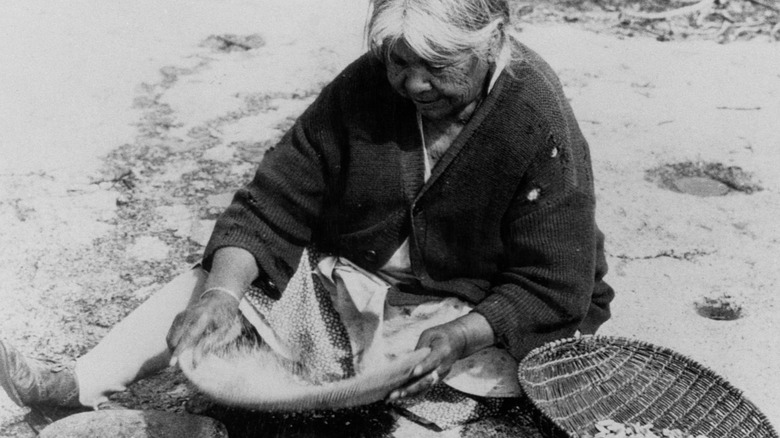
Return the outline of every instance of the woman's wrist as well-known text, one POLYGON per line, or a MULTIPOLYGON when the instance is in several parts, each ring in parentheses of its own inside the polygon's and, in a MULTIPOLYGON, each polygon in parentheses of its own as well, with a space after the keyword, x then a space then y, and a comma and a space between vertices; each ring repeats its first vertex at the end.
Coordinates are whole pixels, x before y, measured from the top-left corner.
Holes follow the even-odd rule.
POLYGON ((484 316, 475 312, 471 312, 451 322, 463 336, 464 342, 461 358, 469 356, 483 349, 495 344, 495 335, 492 328, 484 316))
POLYGON ((259 273, 254 256, 244 249, 235 247, 225 247, 217 250, 214 255, 211 269, 200 298, 213 294, 228 295, 240 302, 246 290, 259 273))
POLYGON ((227 295, 231 297, 240 303, 243 296, 243 292, 236 291, 236 290, 225 287, 217 286, 213 286, 205 289, 201 294, 199 298, 202 299, 209 294, 220 294, 227 295))

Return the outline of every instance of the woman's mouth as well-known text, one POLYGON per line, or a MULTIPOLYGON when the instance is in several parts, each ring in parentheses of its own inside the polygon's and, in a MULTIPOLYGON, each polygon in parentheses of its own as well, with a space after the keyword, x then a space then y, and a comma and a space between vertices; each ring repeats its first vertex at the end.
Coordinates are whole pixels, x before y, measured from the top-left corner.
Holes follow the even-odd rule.
POLYGON ((436 103, 440 99, 413 99, 413 100, 416 105, 423 106, 427 106, 436 103))

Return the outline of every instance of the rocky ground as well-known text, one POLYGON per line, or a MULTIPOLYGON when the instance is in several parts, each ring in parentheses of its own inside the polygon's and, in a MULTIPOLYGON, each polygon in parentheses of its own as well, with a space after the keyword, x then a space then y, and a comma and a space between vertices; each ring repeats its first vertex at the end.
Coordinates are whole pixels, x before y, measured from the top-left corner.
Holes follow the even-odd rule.
MULTIPOLYGON (((290 14, 301 2, 194 1, 186 10, 174 2, 122 1, 110 9, 91 2, 65 7, 46 0, 34 0, 5 14, 11 42, 3 53, 17 61, 0 87, 6 102, 18 102, 0 116, 0 267, 0 335, 30 355, 58 361, 75 358, 87 351, 118 321, 173 276, 198 259, 219 212, 229 203, 232 192, 250 177, 257 162, 328 81, 362 50, 360 42, 365 6, 326 0, 300 14, 290 14), (83 21, 97 16, 101 23, 83 21)), ((721 2, 719 9, 663 20, 637 19, 622 11, 653 13, 687 4, 604 2, 516 2, 521 40, 542 54, 558 72, 592 149, 597 188, 599 224, 606 234, 610 281, 617 291, 613 320, 604 327, 603 333, 641 339, 674 349, 701 362, 741 388, 776 424, 780 424, 778 320, 778 228, 773 221, 780 211, 780 136, 780 52, 775 37, 777 2, 721 2), (703 178, 713 196, 688 195, 703 178)), ((139 384, 115 399, 124 406, 175 411, 205 409, 178 374, 170 371, 139 384)), ((0 394, 0 436, 35 436, 24 419, 25 413, 0 394)), ((419 436, 424 431, 402 421, 396 436, 419 436)), ((452 430, 451 436, 478 434, 479 429, 452 430)), ((518 425, 492 424, 509 431, 518 425)))

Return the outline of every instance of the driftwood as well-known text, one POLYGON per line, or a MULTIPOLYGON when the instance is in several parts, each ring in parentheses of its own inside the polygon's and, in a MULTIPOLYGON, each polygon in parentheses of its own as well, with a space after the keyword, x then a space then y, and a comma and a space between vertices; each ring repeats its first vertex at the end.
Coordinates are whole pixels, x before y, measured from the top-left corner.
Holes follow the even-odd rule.
POLYGON ((692 14, 698 12, 705 11, 713 8, 715 4, 715 0, 703 0, 690 6, 679 8, 673 10, 655 13, 647 13, 634 11, 624 10, 621 13, 632 18, 652 20, 662 20, 678 16, 692 14))
POLYGON ((749 38, 758 34, 764 34, 775 40, 780 40, 780 24, 776 21, 780 11, 770 0, 743 0, 741 6, 734 2, 731 8, 729 0, 673 0, 673 4, 685 6, 661 12, 646 12, 622 10, 620 15, 623 27, 654 33, 659 41, 665 41, 671 38, 671 35, 678 34, 685 36, 693 34, 701 35, 706 34, 721 43, 732 41, 746 36, 749 38), (669 26, 668 32, 656 33, 649 29, 658 29, 658 22, 669 26), (682 24, 685 28, 679 31, 671 27, 682 24), (687 28, 680 18, 687 17, 687 28))
POLYGON ((777 13, 780 13, 780 9, 771 5, 761 2, 757 0, 746 0, 753 4, 769 9, 777 13))

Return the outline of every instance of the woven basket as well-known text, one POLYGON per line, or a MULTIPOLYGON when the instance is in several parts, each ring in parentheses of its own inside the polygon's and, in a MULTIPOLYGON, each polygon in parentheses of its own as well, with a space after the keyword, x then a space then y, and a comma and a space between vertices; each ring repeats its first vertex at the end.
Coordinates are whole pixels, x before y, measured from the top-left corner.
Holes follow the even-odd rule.
POLYGON ((703 434, 711 438, 758 438, 778 436, 764 415, 735 388, 724 379, 705 367, 682 355, 665 348, 630 339, 599 336, 585 336, 580 338, 557 341, 533 350, 520 364, 518 374, 522 388, 540 411, 572 437, 596 433, 595 423, 608 419, 623 423, 651 423, 657 428, 671 428, 695 435, 703 434))

